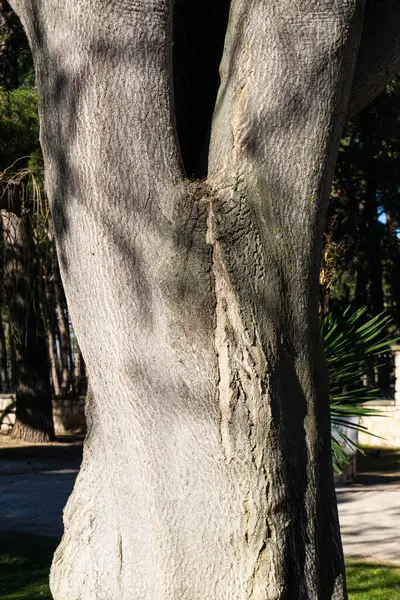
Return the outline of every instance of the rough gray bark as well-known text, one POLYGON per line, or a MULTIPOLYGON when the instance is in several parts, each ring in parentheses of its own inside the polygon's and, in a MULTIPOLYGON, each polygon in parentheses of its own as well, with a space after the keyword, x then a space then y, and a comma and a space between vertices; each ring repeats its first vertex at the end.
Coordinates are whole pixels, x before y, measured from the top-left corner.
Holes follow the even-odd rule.
POLYGON ((346 589, 331 466, 328 390, 318 330, 318 275, 327 197, 362 25, 362 1, 236 0, 232 2, 211 137, 208 179, 200 182, 186 179, 176 140, 171 71, 172 2, 165 0, 53 2, 14 0, 28 33, 36 64, 40 100, 41 138, 63 281, 74 325, 92 384, 87 413, 89 428, 81 470, 64 515, 65 533, 52 565, 51 586, 55 600, 177 600, 345 599, 346 589))

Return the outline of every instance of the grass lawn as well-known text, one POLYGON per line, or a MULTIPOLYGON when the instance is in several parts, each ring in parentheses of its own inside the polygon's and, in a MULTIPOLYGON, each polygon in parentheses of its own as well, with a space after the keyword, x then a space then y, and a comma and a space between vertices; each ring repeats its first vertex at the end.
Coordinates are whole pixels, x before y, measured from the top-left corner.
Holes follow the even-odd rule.
POLYGON ((347 561, 347 579, 349 596, 349 600, 400 600, 400 569, 386 565, 353 561, 347 561))
POLYGON ((51 600, 48 582, 48 575, 52 557, 59 540, 54 538, 22 534, 0 533, 0 600, 51 600))
MULTIPOLYGON (((58 539, 22 534, 0 533, 0 600, 51 600, 48 584, 48 573, 53 553, 58 543, 58 539)), ((384 565, 349 561, 347 565, 347 571, 349 594, 349 600, 400 600, 400 569, 384 565)))

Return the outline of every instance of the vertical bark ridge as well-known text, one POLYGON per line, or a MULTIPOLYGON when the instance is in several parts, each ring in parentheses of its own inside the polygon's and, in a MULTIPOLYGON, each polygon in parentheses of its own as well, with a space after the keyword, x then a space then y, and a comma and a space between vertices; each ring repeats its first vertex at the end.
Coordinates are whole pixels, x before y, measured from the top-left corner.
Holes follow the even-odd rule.
POLYGON ((248 546, 248 571, 245 578, 246 598, 253 599, 266 597, 262 590, 268 589, 270 598, 278 597, 279 591, 270 562, 273 555, 269 550, 277 539, 276 531, 281 525, 279 506, 284 498, 284 489, 275 489, 272 496, 270 486, 271 461, 266 460, 266 446, 276 447, 271 426, 271 414, 268 393, 268 375, 270 367, 254 330, 250 332, 242 320, 234 289, 232 289, 226 263, 216 236, 216 226, 212 200, 210 200, 207 240, 213 247, 213 272, 215 281, 216 313, 215 347, 217 352, 219 377, 217 396, 219 402, 221 443, 225 461, 229 464, 233 462, 246 465, 248 486, 243 506, 244 520, 243 543, 248 546))

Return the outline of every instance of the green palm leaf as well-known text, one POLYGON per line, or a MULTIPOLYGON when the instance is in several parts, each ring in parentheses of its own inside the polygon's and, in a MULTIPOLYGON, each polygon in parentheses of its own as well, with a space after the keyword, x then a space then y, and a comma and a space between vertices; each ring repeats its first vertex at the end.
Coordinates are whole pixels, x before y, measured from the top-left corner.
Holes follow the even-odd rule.
POLYGON ((363 380, 368 371, 368 362, 373 358, 382 356, 388 353, 392 344, 398 340, 387 333, 388 327, 391 323, 391 317, 383 313, 366 320, 366 306, 353 311, 349 306, 339 318, 331 313, 321 316, 321 332, 330 380, 330 397, 332 432, 332 456, 334 469, 340 473, 343 466, 349 464, 349 459, 344 447, 348 447, 354 450, 360 450, 359 445, 349 438, 343 430, 343 427, 358 432, 362 431, 381 439, 357 422, 349 421, 350 418, 375 415, 380 415, 379 411, 365 405, 378 398, 380 390, 368 388, 363 384, 363 380))

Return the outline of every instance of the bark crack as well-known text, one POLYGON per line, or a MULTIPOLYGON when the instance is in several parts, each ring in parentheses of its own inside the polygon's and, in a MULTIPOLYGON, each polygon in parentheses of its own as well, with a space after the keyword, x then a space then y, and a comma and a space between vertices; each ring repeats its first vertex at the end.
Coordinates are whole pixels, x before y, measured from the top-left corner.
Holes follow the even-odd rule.
POLYGON ((118 536, 118 550, 119 570, 118 578, 121 586, 122 583, 123 565, 123 548, 122 537, 120 533, 118 536))
MULTIPOLYGON (((206 242, 212 245, 212 268, 215 281, 216 313, 215 346, 218 363, 218 399, 220 415, 220 431, 221 443, 226 463, 234 468, 238 465, 245 468, 247 482, 243 497, 243 539, 248 557, 246 584, 246 599, 261 600, 266 597, 265 592, 269 580, 268 569, 273 556, 271 515, 275 512, 274 501, 271 492, 268 455, 265 447, 271 418, 268 371, 268 361, 253 318, 246 322, 246 315, 242 311, 240 293, 230 271, 230 257, 225 250, 225 241, 221 232, 225 223, 220 223, 231 211, 236 222, 238 213, 241 232, 236 233, 239 238, 239 250, 242 246, 241 239, 249 234, 245 224, 251 217, 250 211, 246 211, 246 203, 239 202, 239 207, 235 206, 220 211, 220 200, 215 194, 209 198, 209 212, 206 242)), ((263 266, 257 262, 257 256, 250 256, 247 277, 259 275, 258 269, 263 266)), ((238 240, 228 239, 234 245, 238 240)))

